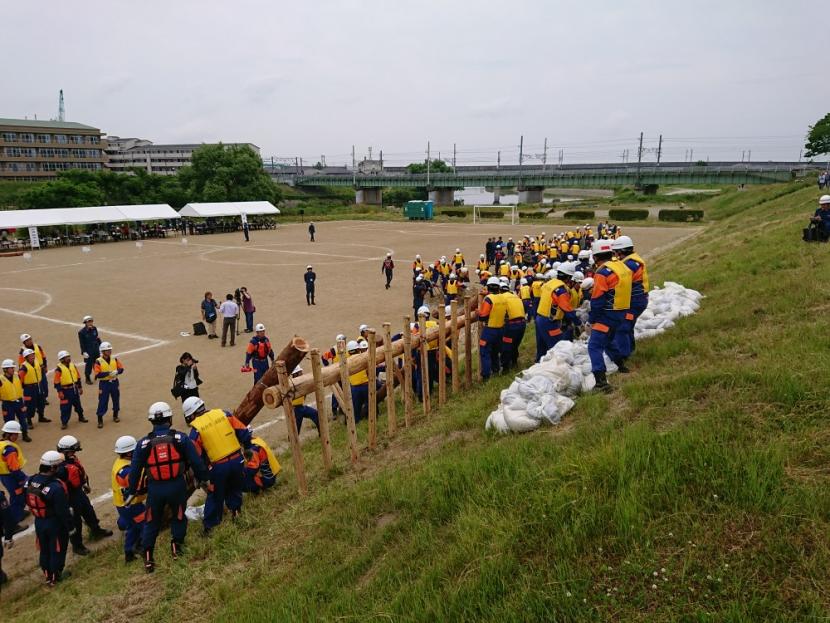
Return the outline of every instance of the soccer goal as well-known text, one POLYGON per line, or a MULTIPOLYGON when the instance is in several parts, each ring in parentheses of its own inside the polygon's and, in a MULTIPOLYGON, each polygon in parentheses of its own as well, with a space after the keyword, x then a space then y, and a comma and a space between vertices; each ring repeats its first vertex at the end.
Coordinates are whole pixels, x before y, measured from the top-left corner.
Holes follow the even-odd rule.
POLYGON ((503 217, 505 212, 509 209, 510 213, 511 225, 515 225, 519 223, 519 215, 517 205, 513 204, 498 204, 494 205, 473 205, 473 224, 484 222, 483 219, 491 220, 496 220, 503 217))

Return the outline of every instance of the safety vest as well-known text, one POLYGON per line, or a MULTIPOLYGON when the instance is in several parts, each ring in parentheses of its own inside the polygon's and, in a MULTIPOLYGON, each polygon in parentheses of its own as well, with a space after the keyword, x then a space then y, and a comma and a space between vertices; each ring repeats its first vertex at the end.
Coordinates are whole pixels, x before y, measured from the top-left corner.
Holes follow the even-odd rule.
POLYGON ((630 309, 632 286, 632 279, 633 273, 621 260, 613 259, 602 265, 612 271, 618 278, 618 282, 614 288, 614 293, 613 310, 626 310, 630 309))
POLYGON ((485 260, 479 260, 477 267, 479 271, 483 271, 488 269, 489 267, 489 263, 485 260))
POLYGON ((33 516, 40 519, 51 517, 54 513, 54 509, 49 502, 48 495, 51 486, 65 486, 57 479, 48 481, 45 483, 41 481, 42 476, 33 476, 26 484, 26 504, 31 511, 33 516))
MULTIPOLYGON (((437 321, 431 320, 425 321, 424 337, 428 329, 438 327, 437 321)), ((438 340, 436 337, 435 339, 427 342, 427 350, 431 351, 437 349, 438 345, 438 340)))
POLYGON ((506 277, 510 275, 510 267, 505 263, 503 263, 499 268, 499 276, 506 276, 506 277))
POLYGON ((296 407, 297 406, 301 406, 305 404, 305 396, 300 396, 292 400, 292 406, 296 407))
POLYGON ((214 463, 241 450, 235 431, 224 411, 220 409, 212 409, 194 419, 191 426, 197 430, 201 438, 201 442, 210 462, 214 463))
POLYGON ((77 368, 74 363, 70 363, 69 367, 59 362, 58 367, 61 374, 61 378, 60 383, 62 387, 70 387, 75 385, 79 380, 79 374, 77 368))
POLYGON ((184 469, 184 458, 176 438, 180 433, 169 432, 153 437, 149 440, 150 449, 147 460, 149 478, 154 481, 172 481, 183 475, 184 469))
POLYGON ((413 272, 416 272, 419 268, 423 270, 423 263, 420 261, 417 261, 413 262, 413 272))
POLYGON ((23 383, 25 385, 39 384, 42 378, 42 372, 40 366, 31 364, 25 360, 21 367, 25 372, 23 383))
POLYGON ((464 261, 463 254, 455 254, 453 258, 453 263, 456 264, 462 264, 464 261))
MULTIPOLYGON (((540 292, 540 300, 537 309, 537 315, 547 318, 551 318, 553 303, 552 295, 560 287, 566 287, 564 283, 558 279, 551 279, 544 284, 540 292)), ((564 315, 562 311, 557 308, 552 318, 554 320, 560 320, 564 315)))
MULTIPOLYGON (((99 365, 100 371, 108 373, 113 371, 117 373, 118 369, 117 364, 117 358, 111 356, 108 363, 103 357, 99 357, 96 361, 99 365)), ((106 378, 103 378, 99 380, 110 380, 106 378)))
POLYGON ((531 287, 527 285, 522 285, 524 286, 520 286, 520 298, 523 300, 527 300, 531 298, 531 287))
POLYGON ((268 458, 268 462, 272 473, 275 476, 281 472, 281 466, 272 450, 264 440, 259 437, 252 438, 252 444, 264 449, 268 458))
POLYGON ((446 289, 447 294, 457 294, 458 292, 458 282, 453 280, 449 280, 447 284, 446 289))
MULTIPOLYGON (((43 351, 37 343, 33 343, 32 348, 34 352, 35 356, 35 365, 41 368, 44 362, 43 351)), ((20 352, 22 358, 23 348, 20 352)))
POLYGON ((451 266, 448 264, 439 264, 438 269, 438 270, 443 276, 447 276, 450 274, 451 270, 451 266))
POLYGON ((488 323, 485 325, 489 328, 501 328, 504 326, 507 309, 507 304, 502 294, 493 294, 491 293, 486 296, 484 300, 489 300, 491 304, 491 310, 486 322, 488 323))
POLYGON ((637 253, 630 253, 623 261, 631 259, 638 263, 642 266, 642 285, 645 293, 649 292, 650 287, 649 282, 648 274, 645 262, 637 253))
POLYGON ((508 320, 525 319, 525 310, 521 299, 515 294, 511 292, 501 294, 506 304, 508 320))
MULTIPOLYGON (((119 507, 125 507, 125 502, 124 490, 117 481, 117 474, 126 466, 131 465, 131 460, 119 456, 114 462, 111 473, 111 486, 114 506, 119 507)), ((146 498, 146 494, 134 496, 129 505, 141 504, 146 498)))
MULTIPOLYGON (((349 381, 351 386, 357 386, 361 385, 368 384, 368 374, 366 370, 361 370, 353 374, 349 375, 349 381)), ((347 355, 347 361, 351 356, 352 355, 347 355)))
POLYGON ((259 359, 266 359, 271 350, 270 340, 266 337, 261 339, 256 337, 251 339, 251 345, 254 346, 253 353, 254 356, 259 359))
POLYGON ((578 284, 576 288, 569 288, 571 297, 571 303, 574 310, 576 310, 581 304, 583 300, 583 296, 581 288, 578 284))
POLYGON ((531 285, 531 290, 533 298, 539 298, 543 284, 540 280, 534 280, 531 285))
POLYGON ((567 242, 563 242, 559 244, 559 249, 561 253, 566 254, 568 253, 570 247, 568 243, 567 242))
POLYGON ((570 253, 574 255, 575 256, 579 254, 580 248, 578 244, 574 243, 573 243, 570 248, 570 253))
POLYGON ((4 457, 6 448, 10 445, 16 449, 18 457, 18 463, 21 470, 26 465, 26 460, 19 445, 8 440, 0 440, 0 475, 7 475, 11 473, 11 471, 5 461, 4 457))
POLYGON ((23 397, 23 391, 21 382, 19 376, 15 375, 10 379, 4 375, 0 375, 0 400, 7 402, 13 402, 23 397))

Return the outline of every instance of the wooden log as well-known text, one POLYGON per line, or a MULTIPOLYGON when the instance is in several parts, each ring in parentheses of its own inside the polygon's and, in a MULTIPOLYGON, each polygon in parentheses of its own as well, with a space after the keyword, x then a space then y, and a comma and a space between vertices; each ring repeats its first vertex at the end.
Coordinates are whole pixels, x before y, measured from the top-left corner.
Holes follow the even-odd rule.
POLYGON ((277 360, 274 365, 277 375, 278 382, 283 396, 282 403, 284 411, 288 433, 290 441, 294 466, 299 491, 302 496, 307 495, 307 486, 301 447, 299 441, 299 437, 291 396, 289 379, 285 362, 281 360, 277 360))
POLYGON ((376 373, 376 338, 374 329, 369 329, 367 339, 369 347, 368 352, 367 374, 368 380, 368 447, 374 450, 376 446, 377 424, 377 396, 376 373))
MULTIPOLYGON (((267 387, 279 385, 278 374, 274 363, 265 373, 258 383, 256 383, 239 404, 234 412, 235 416, 246 425, 250 423, 263 407, 263 392, 267 387)), ((276 358, 276 362, 283 361, 287 370, 293 370, 309 351, 309 345, 302 337, 294 336, 289 343, 282 350, 276 358)))
POLYGON ((383 323, 384 333, 384 341, 386 380, 385 387, 386 391, 387 419, 388 433, 390 437, 395 435, 397 427, 395 398, 394 389, 397 369, 392 354, 391 326, 389 322, 383 323))
MULTIPOLYGON (((481 369, 481 355, 480 350, 481 338, 484 326, 483 323, 479 322, 476 328, 476 338, 478 346, 477 348, 478 352, 478 361, 476 379, 478 382, 482 382, 481 369)), ((478 299, 478 309, 480 309, 486 293, 482 291, 479 291, 477 299, 478 299)))
POLYGON ((438 362, 438 402, 439 406, 443 406, 446 402, 446 343, 446 324, 445 311, 443 306, 439 306, 438 323, 439 329, 438 338, 437 364, 438 362))
POLYGON ((451 362, 452 368, 451 372, 452 388, 453 393, 456 394, 460 391, 459 355, 460 349, 458 323, 458 301, 454 299, 451 303, 451 330, 450 334, 451 346, 451 362))
POLYGON ((310 353, 312 372, 314 380, 314 391, 316 407, 318 412, 319 429, 324 467, 328 472, 333 468, 329 426, 330 417, 329 412, 329 406, 330 402, 326 400, 322 379, 322 366, 319 351, 318 349, 312 349, 310 353))
POLYGON ((464 318, 465 322, 463 324, 465 340, 465 389, 472 389, 472 319, 470 306, 473 299, 465 294, 464 311, 464 318))
POLYGON ((346 357, 345 344, 342 340, 338 342, 337 347, 339 358, 339 367, 343 400, 341 407, 346 415, 347 431, 352 464, 356 464, 358 460, 358 453, 355 417, 352 400, 348 369, 346 363, 346 357))
POLYGON ((412 379, 413 366, 412 359, 412 338, 410 326, 411 321, 409 316, 404 316, 404 323, 403 341, 404 347, 404 372, 403 394, 404 410, 404 418, 405 426, 409 427, 413 418, 412 379))
POLYGON ((421 393, 423 413, 425 417, 429 416, 431 408, 430 397, 428 355, 428 344, 424 334, 426 332, 424 328, 424 332, 418 335, 418 339, 420 343, 419 351, 421 367, 421 393))

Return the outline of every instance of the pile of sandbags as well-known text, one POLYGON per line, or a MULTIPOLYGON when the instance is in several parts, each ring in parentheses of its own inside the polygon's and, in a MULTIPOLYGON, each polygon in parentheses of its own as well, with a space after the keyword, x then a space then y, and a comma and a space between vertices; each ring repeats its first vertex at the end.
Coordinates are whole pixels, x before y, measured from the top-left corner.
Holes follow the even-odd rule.
MULTIPOLYGON (((522 372, 500 396, 500 405, 487 417, 486 428, 504 432, 526 432, 537 429, 544 421, 555 425, 575 404, 573 400, 578 394, 592 390, 595 384, 587 349, 587 336, 583 335, 581 339, 575 342, 565 341, 559 342, 537 363, 522 372)), ((696 312, 700 304, 701 294, 673 282, 666 282, 662 289, 655 287, 649 294, 649 305, 635 326, 635 339, 641 339, 659 334, 672 326, 677 318, 690 315, 696 312)), ((616 372, 618 367, 605 356, 605 361, 608 374, 616 372)), ((587 322, 587 312, 581 308, 578 313, 584 312, 587 322)))

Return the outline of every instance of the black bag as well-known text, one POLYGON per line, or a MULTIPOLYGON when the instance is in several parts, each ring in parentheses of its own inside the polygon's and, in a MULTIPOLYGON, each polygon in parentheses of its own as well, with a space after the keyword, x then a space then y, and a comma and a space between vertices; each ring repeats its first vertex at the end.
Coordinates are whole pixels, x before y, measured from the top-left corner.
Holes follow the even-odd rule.
POLYGON ((204 322, 201 321, 193 324, 193 334, 197 336, 202 335, 206 335, 207 331, 204 322))

